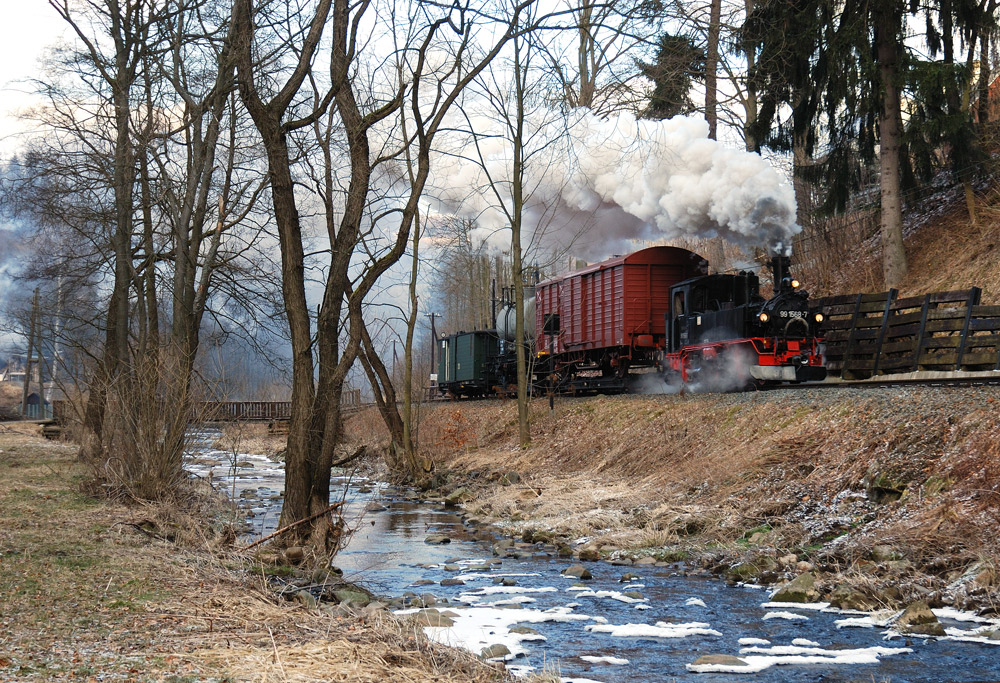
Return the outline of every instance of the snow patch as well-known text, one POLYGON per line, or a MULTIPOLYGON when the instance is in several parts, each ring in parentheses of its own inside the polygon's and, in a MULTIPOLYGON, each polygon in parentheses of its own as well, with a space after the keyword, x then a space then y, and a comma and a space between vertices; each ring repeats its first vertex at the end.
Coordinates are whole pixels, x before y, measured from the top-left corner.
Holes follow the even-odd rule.
POLYGON ((763 620, 777 619, 782 619, 795 621, 800 620, 810 620, 807 616, 785 611, 778 611, 774 612, 770 612, 764 615, 763 620))
POLYGON ((593 591, 592 589, 587 591, 579 592, 576 597, 580 598, 585 597, 608 598, 629 604, 649 602, 645 597, 640 599, 627 596, 618 591, 606 590, 593 591))
POLYGON ((681 638, 696 635, 711 635, 722 636, 720 632, 710 628, 710 623, 696 622, 670 624, 661 621, 653 625, 646 624, 598 625, 586 625, 585 630, 596 633, 606 633, 614 637, 642 637, 665 638, 681 638))
POLYGON ((806 603, 784 602, 766 602, 761 604, 761 607, 769 609, 775 608, 778 609, 796 609, 818 611, 822 611, 827 609, 831 606, 829 602, 806 603))
POLYGON ((615 665, 626 665, 630 663, 628 659, 611 656, 604 656, 582 655, 580 659, 587 662, 596 664, 603 663, 615 665))

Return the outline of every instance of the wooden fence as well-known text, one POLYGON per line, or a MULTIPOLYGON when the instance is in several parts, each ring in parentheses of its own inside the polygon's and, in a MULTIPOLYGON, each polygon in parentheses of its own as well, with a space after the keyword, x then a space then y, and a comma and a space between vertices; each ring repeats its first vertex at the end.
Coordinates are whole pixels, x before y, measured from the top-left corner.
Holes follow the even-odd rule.
POLYGON ((920 371, 967 371, 1000 370, 1000 306, 980 306, 981 289, 975 287, 967 290, 934 293, 916 297, 898 298, 896 289, 876 294, 856 294, 820 299, 813 304, 825 316, 822 331, 826 344, 826 361, 829 374, 849 379, 864 379, 879 375, 920 371))

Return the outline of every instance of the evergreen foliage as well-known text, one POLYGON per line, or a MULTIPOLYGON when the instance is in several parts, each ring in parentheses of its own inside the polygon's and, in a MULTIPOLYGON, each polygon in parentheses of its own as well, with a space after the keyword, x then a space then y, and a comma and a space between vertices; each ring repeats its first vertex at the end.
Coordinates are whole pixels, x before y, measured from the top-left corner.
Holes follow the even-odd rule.
POLYGON ((693 79, 703 79, 705 72, 705 55, 690 37, 665 33, 659 38, 655 63, 639 63, 641 72, 655 84, 648 104, 640 114, 644 118, 660 120, 691 112, 694 108, 689 95, 693 79))

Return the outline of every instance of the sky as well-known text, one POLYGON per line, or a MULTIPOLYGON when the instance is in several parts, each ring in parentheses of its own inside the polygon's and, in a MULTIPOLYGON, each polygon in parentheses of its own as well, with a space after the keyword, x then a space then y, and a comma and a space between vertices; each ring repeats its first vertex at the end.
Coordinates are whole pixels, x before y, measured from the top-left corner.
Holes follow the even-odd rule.
POLYGON ((16 112, 32 104, 31 85, 21 81, 37 76, 40 68, 39 63, 46 49, 65 36, 65 28, 54 11, 45 0, 5 0, 3 19, 0 23, 0 155, 5 156, 17 149, 17 134, 24 126, 16 117, 16 112))

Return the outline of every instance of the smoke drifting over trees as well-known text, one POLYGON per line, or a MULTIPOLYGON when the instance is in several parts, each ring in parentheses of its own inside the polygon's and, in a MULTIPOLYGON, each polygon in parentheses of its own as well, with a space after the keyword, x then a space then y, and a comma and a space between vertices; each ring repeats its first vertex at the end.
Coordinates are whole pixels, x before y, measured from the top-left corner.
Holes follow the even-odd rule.
MULTIPOLYGON (((587 110, 575 110, 567 121, 536 112, 526 123, 534 129, 542 153, 526 169, 528 192, 525 227, 545 225, 542 248, 573 244, 573 253, 594 260, 630 248, 630 241, 721 237, 744 246, 786 249, 800 229, 797 223, 793 187, 761 156, 729 147, 708 138, 707 122, 695 117, 679 117, 662 121, 640 120, 627 113, 600 119, 587 110)), ((501 189, 509 187, 511 157, 490 117, 470 113, 470 127, 481 140, 487 171, 472 159, 455 154, 442 155, 433 168, 427 196, 436 200, 438 210, 476 219, 472 238, 502 247, 509 242, 505 215, 494 206, 489 193, 473 189, 487 186, 487 174, 501 189)), ((453 132, 450 151, 465 149, 463 136, 453 132)))

